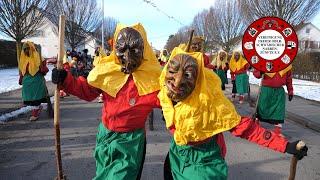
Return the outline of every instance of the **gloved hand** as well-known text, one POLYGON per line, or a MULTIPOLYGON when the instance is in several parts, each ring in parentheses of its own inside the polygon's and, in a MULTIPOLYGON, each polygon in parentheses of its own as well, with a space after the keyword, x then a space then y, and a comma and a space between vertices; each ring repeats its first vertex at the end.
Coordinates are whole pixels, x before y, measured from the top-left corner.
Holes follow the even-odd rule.
POLYGON ((285 152, 291 154, 292 154, 299 160, 300 160, 305 156, 307 156, 308 147, 306 146, 305 145, 302 149, 298 150, 297 151, 296 147, 299 142, 300 141, 297 141, 293 142, 288 142, 288 144, 287 144, 285 152))
POLYGON ((18 84, 21 85, 22 85, 22 82, 23 76, 19 76, 19 80, 18 84))
POLYGON ((253 121, 254 120, 258 120, 258 114, 256 113, 255 112, 252 116, 253 121))
POLYGON ((288 98, 289 101, 292 101, 293 97, 293 95, 289 95, 288 98))
POLYGON ((59 70, 56 68, 55 67, 52 71, 52 82, 55 84, 63 83, 65 79, 67 76, 67 71, 63 69, 59 69, 59 70))

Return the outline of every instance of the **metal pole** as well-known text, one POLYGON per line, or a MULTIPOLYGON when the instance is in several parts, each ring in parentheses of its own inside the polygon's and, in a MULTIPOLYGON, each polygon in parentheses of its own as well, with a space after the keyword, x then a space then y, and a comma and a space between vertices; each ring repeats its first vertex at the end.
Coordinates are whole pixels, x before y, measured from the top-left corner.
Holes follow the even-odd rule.
POLYGON ((105 44, 104 39, 104 0, 102 0, 102 12, 103 16, 102 17, 102 48, 104 51, 104 42, 105 44))

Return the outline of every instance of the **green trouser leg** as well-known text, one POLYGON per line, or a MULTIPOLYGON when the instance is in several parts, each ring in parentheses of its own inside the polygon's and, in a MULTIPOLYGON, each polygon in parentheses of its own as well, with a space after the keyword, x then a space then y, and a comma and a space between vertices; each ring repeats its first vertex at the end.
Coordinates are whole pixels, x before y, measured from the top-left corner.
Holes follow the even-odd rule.
POLYGON ((285 113, 285 93, 283 87, 277 88, 262 86, 258 103, 257 113, 260 120, 266 122, 273 124, 284 123, 285 113))
POLYGON ((240 93, 238 94, 242 95, 246 93, 248 93, 248 80, 249 78, 247 74, 245 73, 241 74, 236 75, 236 81, 235 79, 236 83, 235 81, 236 85, 236 89, 237 93, 240 93))
POLYGON ((175 144, 173 139, 171 142, 169 153, 169 158, 172 176, 176 180, 185 180, 189 179, 196 180, 227 180, 228 169, 226 164, 224 160, 221 156, 220 149, 218 145, 213 138, 208 142, 200 145, 194 146, 190 146, 186 145, 184 146, 179 146, 175 144))
POLYGON ((227 79, 225 73, 225 71, 220 69, 217 69, 215 72, 219 77, 221 81, 221 85, 223 90, 225 89, 225 84, 227 83, 227 79))
POLYGON ((32 76, 29 74, 25 74, 22 81, 22 97, 23 101, 33 101, 40 100, 46 97, 46 86, 44 78, 42 74, 38 72, 33 76, 32 76))
POLYGON ((134 180, 137 178, 142 167, 143 159, 145 151, 144 152, 145 144, 145 134, 143 129, 136 130, 132 132, 124 133, 113 132, 105 128, 101 122, 98 129, 96 146, 94 156, 96 160, 96 175, 94 180, 134 180))

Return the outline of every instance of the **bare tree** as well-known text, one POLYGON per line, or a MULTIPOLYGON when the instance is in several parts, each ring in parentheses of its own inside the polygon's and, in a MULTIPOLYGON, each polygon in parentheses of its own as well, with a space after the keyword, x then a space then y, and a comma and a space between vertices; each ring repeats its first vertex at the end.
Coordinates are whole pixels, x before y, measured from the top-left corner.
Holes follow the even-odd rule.
POLYGON ((93 33, 97 28, 101 21, 101 18, 102 14, 100 9, 97 5, 96 0, 53 0, 49 2, 51 7, 47 13, 47 17, 58 27, 59 15, 63 13, 66 17, 66 27, 65 36, 66 40, 71 47, 73 49, 85 43, 87 37, 93 33))
POLYGON ((189 33, 190 28, 191 27, 188 26, 180 28, 176 34, 174 35, 170 35, 165 46, 165 47, 170 53, 175 47, 179 46, 179 44, 183 43, 187 44, 188 39, 189 35, 190 31, 189 33))
POLYGON ((209 47, 213 47, 217 45, 221 46, 225 51, 229 52, 232 48, 235 43, 234 41, 243 33, 245 26, 244 28, 243 18, 242 18, 238 8, 238 4, 236 0, 222 1, 224 0, 217 0, 214 6, 210 8, 205 19, 204 31, 206 35, 206 40, 209 47))
POLYGON ((243 0, 239 0, 240 6, 241 11, 244 16, 247 23, 250 23, 257 19, 261 17, 268 16, 276 16, 285 20, 294 26, 311 19, 315 15, 318 13, 320 6, 320 0, 243 0))
POLYGON ((45 0, 0 0, 0 33, 1 33, 15 40, 17 49, 17 60, 19 63, 19 57, 21 50, 22 43, 21 43, 23 39, 36 35, 38 30, 43 24, 44 20, 44 16, 41 12, 47 10, 48 6, 48 2, 45 0))
MULTIPOLYGON (((116 26, 118 22, 115 18, 111 17, 105 17, 103 21, 104 29, 104 39, 103 43, 105 43, 105 46, 106 48, 107 46, 109 50, 111 50, 111 46, 110 48, 108 44, 106 44, 106 43, 109 39, 113 38, 114 33, 116 28, 116 26)), ((94 33, 94 37, 98 40, 98 44, 102 44, 101 40, 102 28, 102 23, 100 23, 94 33)))
POLYGON ((203 36, 206 38, 207 34, 205 25, 206 25, 205 21, 206 19, 207 13, 208 15, 208 10, 205 10, 199 13, 195 16, 191 25, 191 27, 195 30, 195 34, 203 36))

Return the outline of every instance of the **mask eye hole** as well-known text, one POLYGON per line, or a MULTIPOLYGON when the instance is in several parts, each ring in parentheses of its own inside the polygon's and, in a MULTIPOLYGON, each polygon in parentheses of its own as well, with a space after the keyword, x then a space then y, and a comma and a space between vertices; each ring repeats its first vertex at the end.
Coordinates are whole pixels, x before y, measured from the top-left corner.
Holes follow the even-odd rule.
POLYGON ((140 50, 136 48, 134 49, 133 50, 134 53, 139 53, 140 51, 140 50))
POLYGON ((192 73, 190 72, 186 72, 185 74, 185 78, 190 79, 192 78, 192 73))

